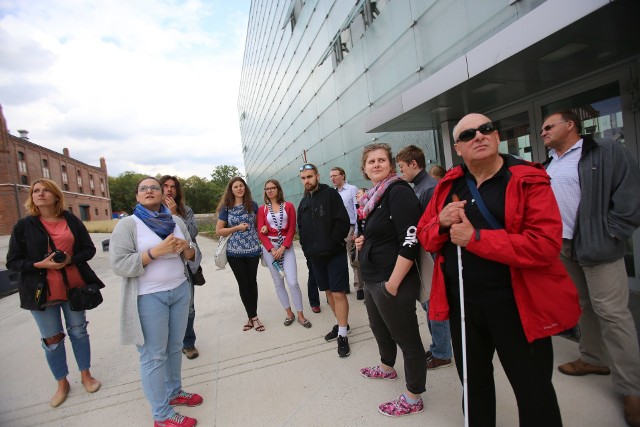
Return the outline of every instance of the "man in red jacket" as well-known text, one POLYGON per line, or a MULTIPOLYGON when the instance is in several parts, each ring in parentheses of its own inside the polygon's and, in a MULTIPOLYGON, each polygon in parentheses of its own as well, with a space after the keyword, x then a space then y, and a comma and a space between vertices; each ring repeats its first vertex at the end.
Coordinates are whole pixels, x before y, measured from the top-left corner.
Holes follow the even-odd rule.
POLYGON ((463 283, 464 287, 469 408, 470 425, 496 425, 496 407, 492 360, 496 350, 515 393, 519 411, 520 426, 561 426, 562 422, 555 392, 551 381, 553 369, 553 350, 550 336, 575 325, 580 312, 576 290, 559 259, 562 237, 562 224, 557 204, 549 183, 549 178, 542 166, 498 153, 499 136, 490 119, 481 114, 468 114, 453 129, 456 153, 464 159, 464 165, 451 169, 441 181, 418 225, 418 237, 426 251, 437 253, 434 270, 429 317, 434 320, 450 319, 452 340, 458 373, 462 380, 462 354, 457 247, 462 247, 463 283))

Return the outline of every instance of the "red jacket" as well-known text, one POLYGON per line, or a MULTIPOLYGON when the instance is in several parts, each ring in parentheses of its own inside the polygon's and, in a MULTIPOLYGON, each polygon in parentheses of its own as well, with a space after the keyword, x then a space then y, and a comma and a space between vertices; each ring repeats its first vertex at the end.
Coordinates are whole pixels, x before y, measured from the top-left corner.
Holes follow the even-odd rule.
MULTIPOLYGON (((267 216, 270 215, 268 208, 265 204, 259 207, 257 214, 257 226, 259 238, 268 252, 274 247, 271 241, 268 237, 278 237, 277 229, 270 226, 267 220, 267 216), (266 235, 259 231, 266 225, 269 233, 266 235)), ((281 233, 284 237, 284 241, 283 245, 289 249, 292 245, 296 230, 296 212, 293 204, 285 201, 283 204, 284 206, 285 212, 288 218, 287 223, 287 227, 281 230, 281 233)), ((276 214, 278 218, 280 213, 276 214)))
MULTIPOLYGON (((508 167, 511 176, 506 188, 505 201, 505 229, 494 230, 482 229, 479 241, 473 236, 465 249, 484 258, 509 265, 514 295, 525 334, 529 342, 559 333, 576 325, 580 315, 577 291, 559 258, 562 241, 562 223, 556 200, 550 186, 550 179, 540 164, 526 163, 508 167)), ((440 252, 450 235, 439 233, 439 214, 450 191, 454 180, 463 176, 463 169, 459 166, 449 171, 438 185, 431 200, 418 224, 418 240, 428 252, 437 253, 433 274, 429 316, 433 320, 446 320, 449 315, 449 306, 446 295, 443 269, 445 260, 440 252)))

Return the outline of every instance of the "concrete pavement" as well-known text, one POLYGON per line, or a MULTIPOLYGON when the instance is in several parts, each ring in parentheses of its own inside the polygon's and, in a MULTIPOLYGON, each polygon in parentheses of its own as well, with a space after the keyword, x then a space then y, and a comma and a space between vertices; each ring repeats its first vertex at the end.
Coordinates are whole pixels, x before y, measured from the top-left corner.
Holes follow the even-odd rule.
MULTIPOLYGON (((369 327, 364 304, 350 294, 351 356, 342 360, 336 355, 337 342, 326 343, 323 338, 335 322, 328 305, 322 303, 322 314, 311 313, 306 296, 306 267, 301 250, 297 248, 299 277, 305 301, 305 314, 314 325, 308 330, 296 323, 286 328, 282 323, 286 315, 278 302, 268 269, 259 267, 259 296, 258 313, 266 328, 265 332, 241 331, 246 318, 231 269, 216 270, 212 256, 217 242, 201 237, 199 241, 204 254, 203 268, 207 283, 196 291, 196 316, 195 327, 200 357, 194 360, 183 359, 183 383, 185 390, 202 394, 205 403, 195 408, 178 408, 181 413, 198 419, 200 426, 403 426, 462 426, 461 387, 453 367, 428 372, 424 413, 393 420, 378 414, 376 405, 396 397, 404 391, 404 377, 401 353, 396 367, 399 373, 398 381, 378 381, 361 378, 358 368, 379 364, 377 346, 369 327)), ((150 409, 141 389, 137 351, 134 346, 122 346, 119 342, 120 279, 111 272, 107 253, 102 251, 100 242, 109 234, 91 234, 99 251, 90 264, 107 286, 103 289, 104 303, 87 314, 92 348, 92 374, 104 384, 96 394, 87 394, 82 387, 69 342, 66 346, 70 373, 71 391, 67 402, 54 410, 47 404, 56 387, 43 355, 36 326, 29 311, 20 309, 17 293, 0 300, 0 391, 0 426, 153 426, 150 409)), ((609 376, 567 377, 555 371, 554 379, 565 426, 624 426, 621 399, 614 393, 609 376)), ((499 426, 517 426, 517 407, 511 388, 496 356, 495 360, 499 426)), ((577 344, 562 338, 554 338, 555 365, 577 358, 577 344)), ((423 310, 418 306, 421 332, 426 348, 430 341, 423 310)), ((0 238, 0 265, 5 263, 8 235, 0 238)))

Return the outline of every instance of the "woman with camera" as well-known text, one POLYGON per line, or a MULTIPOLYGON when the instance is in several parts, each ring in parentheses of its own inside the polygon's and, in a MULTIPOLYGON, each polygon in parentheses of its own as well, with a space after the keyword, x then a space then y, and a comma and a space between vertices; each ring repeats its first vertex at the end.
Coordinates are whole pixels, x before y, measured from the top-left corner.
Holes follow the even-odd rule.
POLYGON ((183 340, 187 325, 191 295, 186 262, 195 260, 198 265, 202 256, 192 241, 186 226, 180 217, 172 215, 164 204, 163 188, 157 178, 147 177, 138 182, 136 189, 137 204, 132 215, 119 221, 112 234, 110 245, 110 258, 114 273, 123 278, 121 323, 121 339, 123 344, 136 344, 140 359, 141 380, 144 392, 151 406, 155 427, 194 427, 198 422, 194 419, 180 414, 174 410, 174 406, 198 406, 204 401, 200 395, 185 392, 182 388, 181 371, 183 340))
POLYGON ((42 346, 51 371, 58 384, 57 390, 49 402, 52 407, 57 407, 66 400, 70 387, 64 340, 65 336, 62 320, 63 314, 67 331, 81 376, 81 383, 87 392, 95 393, 102 384, 90 374, 91 354, 85 311, 72 311, 68 299, 68 289, 81 287, 87 283, 103 284, 86 262, 95 256, 96 249, 83 223, 74 215, 64 210, 65 203, 62 192, 55 182, 42 177, 31 185, 25 206, 29 215, 16 223, 11 236, 7 256, 7 268, 20 273, 18 288, 21 308, 30 310, 40 331, 42 346))

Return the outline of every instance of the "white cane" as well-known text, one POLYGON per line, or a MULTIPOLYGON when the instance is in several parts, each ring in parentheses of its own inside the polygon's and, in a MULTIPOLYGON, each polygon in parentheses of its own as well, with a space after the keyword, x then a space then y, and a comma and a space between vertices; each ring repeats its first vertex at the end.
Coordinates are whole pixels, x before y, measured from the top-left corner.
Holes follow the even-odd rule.
MULTIPOLYGON (((465 312, 464 299, 463 273, 463 269, 461 253, 461 246, 457 245, 457 259, 458 267, 459 283, 461 328, 462 359, 463 369, 462 381, 463 383, 463 404, 465 421, 464 423, 465 427, 469 427, 468 402, 467 366, 466 343, 465 312)), ((456 202, 459 201, 458 195, 453 194, 452 201, 456 202)))
POLYGON ((469 427, 468 416, 468 397, 467 374, 466 336, 465 323, 464 293, 463 280, 463 270, 461 254, 461 247, 457 245, 458 272, 459 276, 460 309, 461 313, 461 341, 462 345, 463 383, 463 401, 465 421, 464 426, 469 427))

